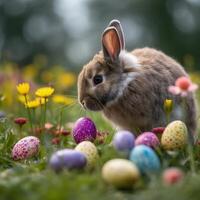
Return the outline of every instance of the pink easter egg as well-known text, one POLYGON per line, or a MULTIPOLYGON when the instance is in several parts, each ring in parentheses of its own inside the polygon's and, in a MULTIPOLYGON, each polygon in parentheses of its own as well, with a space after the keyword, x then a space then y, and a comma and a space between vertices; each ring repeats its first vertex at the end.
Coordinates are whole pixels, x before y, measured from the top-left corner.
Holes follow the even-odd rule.
POLYGON ((135 141, 135 145, 141 145, 141 144, 151 147, 155 148, 156 147, 159 145, 159 141, 158 138, 154 133, 150 132, 145 132, 143 133, 137 137, 135 141))
POLYGON ((26 159, 32 157, 38 153, 40 144, 40 140, 37 137, 33 136, 27 136, 18 141, 14 146, 12 150, 12 158, 15 160, 21 160, 26 159))

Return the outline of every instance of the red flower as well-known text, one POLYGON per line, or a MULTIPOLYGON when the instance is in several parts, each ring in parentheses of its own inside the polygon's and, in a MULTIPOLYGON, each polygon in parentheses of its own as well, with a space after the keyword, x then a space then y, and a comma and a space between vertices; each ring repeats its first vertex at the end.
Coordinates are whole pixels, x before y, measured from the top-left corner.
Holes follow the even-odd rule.
POLYGON ((155 127, 157 128, 153 128, 151 132, 156 133, 154 134, 159 135, 163 133, 165 129, 165 127, 155 127))
POLYGON ((71 132, 67 130, 61 130, 61 134, 64 136, 67 136, 71 134, 71 132))
POLYGON ((60 138, 56 137, 52 139, 51 142, 53 144, 58 145, 60 142, 61 141, 60 138))
POLYGON ((97 131, 97 136, 96 141, 97 139, 98 144, 103 144, 106 138, 109 134, 108 132, 103 132, 97 131))
POLYGON ((15 123, 20 125, 21 126, 25 124, 25 122, 26 124, 28 120, 26 118, 22 117, 17 117, 19 118, 15 118, 14 121, 15 123))

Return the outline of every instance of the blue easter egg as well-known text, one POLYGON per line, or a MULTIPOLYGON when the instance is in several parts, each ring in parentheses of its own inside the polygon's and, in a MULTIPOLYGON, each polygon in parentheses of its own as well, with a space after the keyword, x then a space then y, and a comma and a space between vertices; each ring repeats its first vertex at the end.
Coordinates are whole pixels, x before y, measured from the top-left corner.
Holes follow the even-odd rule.
POLYGON ((114 147, 117 151, 129 152, 134 146, 135 142, 135 138, 134 134, 130 132, 125 130, 120 130, 122 131, 118 131, 115 135, 112 142, 114 147))
POLYGON ((87 162, 86 158, 84 154, 78 151, 70 149, 64 149, 56 152, 51 156, 49 163, 50 163, 50 167, 57 172, 62 170, 63 169, 80 169, 85 167, 87 162))
POLYGON ((130 156, 130 160, 134 163, 135 163, 142 173, 147 174, 149 173, 158 171, 160 168, 160 161, 158 157, 154 151, 154 150, 149 147, 145 145, 138 145, 131 151, 130 156))

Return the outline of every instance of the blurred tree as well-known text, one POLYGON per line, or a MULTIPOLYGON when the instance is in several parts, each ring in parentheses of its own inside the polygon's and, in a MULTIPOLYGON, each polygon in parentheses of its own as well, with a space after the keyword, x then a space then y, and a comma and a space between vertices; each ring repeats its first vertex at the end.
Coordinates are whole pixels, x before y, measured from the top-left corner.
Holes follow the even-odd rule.
POLYGON ((179 60, 185 67, 200 69, 200 20, 200 0, 147 0, 149 1, 141 0, 84 0, 68 0, 0 0, 0 58, 4 60, 6 59, 11 60, 23 65, 31 62, 35 56, 39 54, 46 55, 50 64, 64 64, 69 66, 78 68, 85 63, 101 48, 100 38, 103 30, 111 19, 116 18, 122 22, 126 38, 126 45, 128 50, 141 47, 148 46, 159 49, 179 60))
POLYGON ((64 43, 68 37, 66 32, 63 27, 61 20, 55 13, 53 9, 53 0, 8 0, 0 0, 0 46, 1 58, 5 60, 11 60, 16 62, 20 64, 26 64, 32 61, 33 57, 38 54, 48 55, 50 62, 59 63, 63 61, 65 57, 64 50, 65 46, 64 43))

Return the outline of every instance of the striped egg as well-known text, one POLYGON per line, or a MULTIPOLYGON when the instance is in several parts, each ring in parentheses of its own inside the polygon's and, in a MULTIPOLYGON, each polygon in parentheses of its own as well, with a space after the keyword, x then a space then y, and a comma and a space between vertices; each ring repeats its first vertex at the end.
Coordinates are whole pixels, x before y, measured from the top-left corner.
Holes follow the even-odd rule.
POLYGON ((12 158, 15 160, 21 160, 29 158, 34 156, 38 153, 40 144, 40 140, 37 137, 33 136, 27 136, 18 141, 14 146, 12 150, 12 158))
POLYGON ((97 149, 96 147, 92 142, 88 141, 84 141, 80 143, 76 146, 75 150, 76 150, 82 153, 86 156, 87 162, 87 167, 91 168, 94 167, 98 159, 99 158, 97 149))
POLYGON ((185 124, 181 121, 177 120, 178 121, 174 121, 169 124, 164 131, 161 138, 161 143, 162 147, 166 150, 176 150, 182 148, 187 144, 188 136, 187 128, 185 124))

